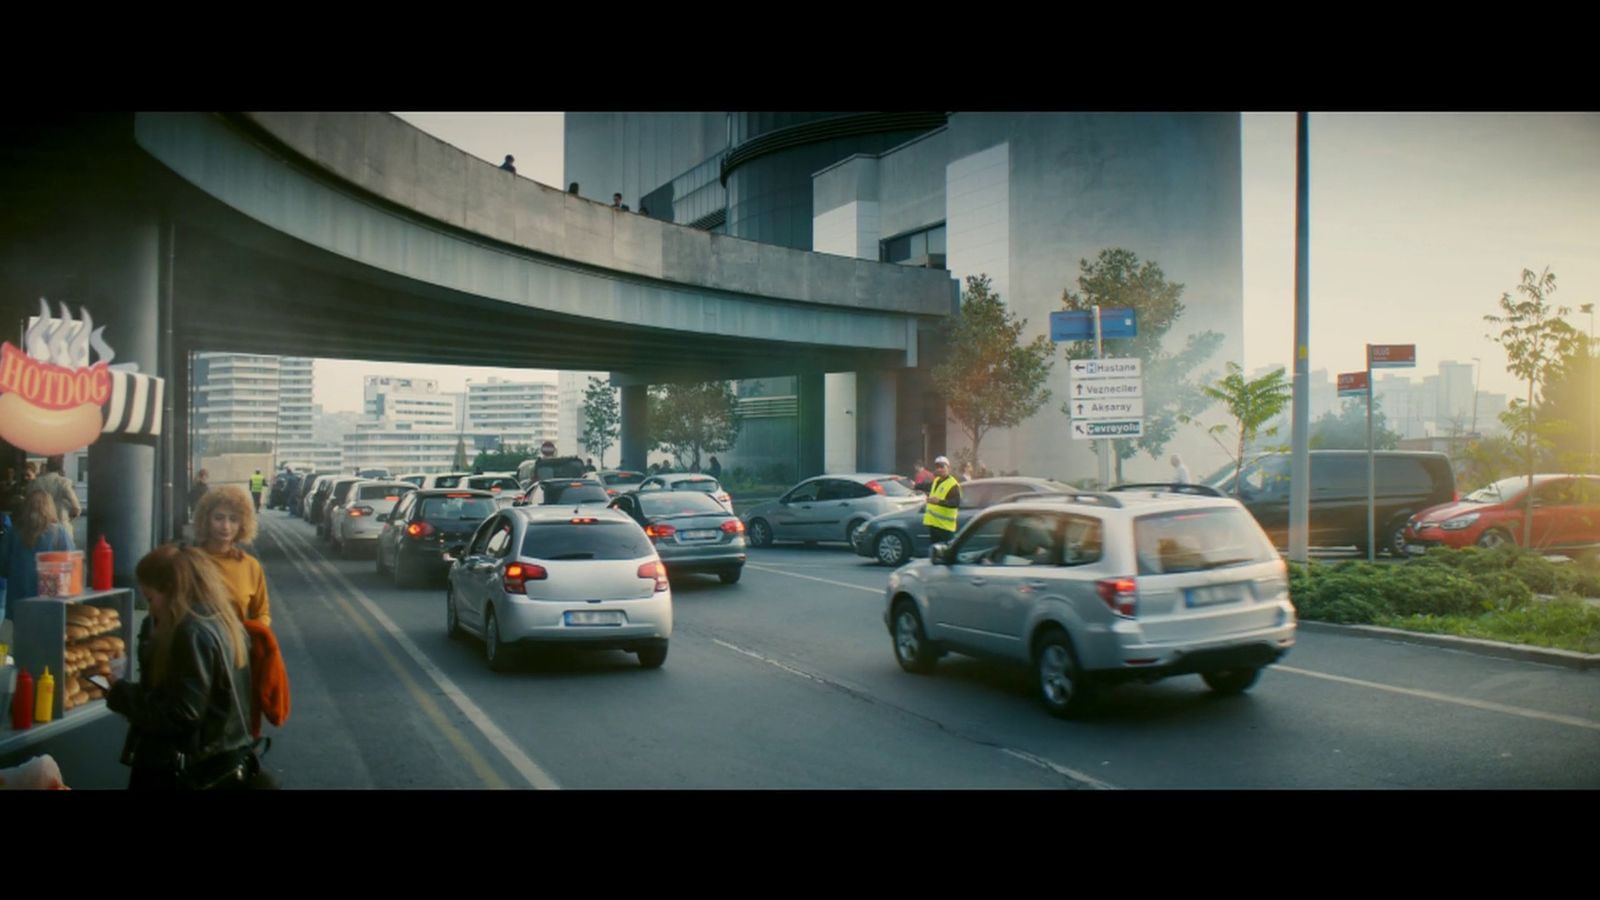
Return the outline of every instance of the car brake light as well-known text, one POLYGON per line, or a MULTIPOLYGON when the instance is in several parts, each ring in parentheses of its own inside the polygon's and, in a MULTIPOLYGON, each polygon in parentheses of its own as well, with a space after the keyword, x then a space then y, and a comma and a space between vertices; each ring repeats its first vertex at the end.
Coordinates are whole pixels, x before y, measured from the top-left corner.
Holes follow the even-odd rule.
POLYGON ((373 511, 370 506, 355 506, 350 509, 348 513, 350 517, 360 517, 366 515, 371 515, 373 511))
POLYGON ((654 579, 655 583, 654 592, 663 592, 668 590, 670 586, 667 577, 666 567, 659 561, 645 563, 640 565, 637 573, 639 578, 648 579, 654 579))
POLYGON ((435 530, 430 523, 424 521, 410 524, 406 529, 407 536, 415 539, 426 537, 434 533, 435 530))
POLYGON ((885 490, 881 484, 875 480, 869 480, 865 486, 874 492, 880 494, 884 494, 885 490))
POLYGON ((734 534, 744 533, 745 529, 741 520, 734 518, 723 521, 719 529, 725 533, 734 534))
POLYGON ((570 524, 578 525, 589 524, 596 524, 599 519, 592 517, 574 517, 569 520, 570 524))
POLYGON ((544 567, 534 564, 514 563, 506 566, 503 581, 503 589, 508 593, 526 594, 525 582, 535 580, 544 580, 548 578, 548 572, 544 567))
POLYGON ((475 495, 474 494, 465 492, 459 493, 450 493, 444 496, 450 498, 469 498, 475 495))
POLYGON ((615 497, 619 492, 613 489, 607 488, 607 492, 608 496, 615 497))
POLYGON ((659 538, 672 537, 676 532, 675 526, 664 524, 654 524, 646 526, 645 531, 647 535, 653 540, 659 538))
POLYGON ((1137 617, 1137 583, 1133 577, 1098 580, 1095 584, 1098 594, 1115 615, 1127 618, 1137 617))

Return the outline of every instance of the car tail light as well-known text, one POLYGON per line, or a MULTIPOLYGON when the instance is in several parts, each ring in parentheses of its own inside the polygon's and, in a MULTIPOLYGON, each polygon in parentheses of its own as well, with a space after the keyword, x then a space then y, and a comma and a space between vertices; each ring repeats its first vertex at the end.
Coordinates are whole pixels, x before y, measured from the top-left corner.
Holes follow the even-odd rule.
POLYGON ((676 528, 668 524, 655 524, 646 526, 645 531, 647 535, 653 540, 660 538, 665 538, 674 536, 676 532, 676 528))
POLYGON ((654 592, 663 592, 668 590, 670 586, 667 577, 667 571, 665 565, 658 560, 640 565, 637 573, 639 578, 655 580, 654 592))
POLYGON ((606 489, 608 496, 614 497, 617 496, 618 492, 617 490, 609 488, 606 489))
POLYGON ((865 486, 869 489, 876 493, 881 494, 886 493, 883 487, 877 480, 869 480, 865 486))
POLYGON ((720 492, 715 495, 718 500, 726 505, 731 505, 731 496, 726 491, 720 492))
POLYGON ((1121 578, 1103 579, 1096 582, 1096 590, 1101 598, 1115 615, 1127 618, 1135 618, 1137 614, 1137 584, 1134 578, 1121 578))
POLYGON ((372 515, 373 511, 372 507, 368 506, 355 506, 350 509, 348 515, 351 517, 359 517, 372 515))
POLYGON ((598 519, 594 517, 574 517, 569 520, 570 524, 578 525, 593 524, 597 524, 598 519))
POLYGON ((410 524, 406 529, 406 534, 413 539, 419 539, 432 535, 435 531, 434 527, 425 521, 410 524))
POLYGON ((508 593, 526 594, 525 584, 527 581, 544 580, 548 578, 548 572, 544 567, 534 564, 514 563, 506 566, 503 579, 503 589, 508 593))
POLYGON ((1453 493, 1453 497, 1452 502, 1459 502, 1461 497, 1459 490, 1455 490, 1453 493))
POLYGON ((724 521, 720 526, 720 530, 729 534, 737 534, 744 533, 745 529, 741 520, 735 518, 724 521))

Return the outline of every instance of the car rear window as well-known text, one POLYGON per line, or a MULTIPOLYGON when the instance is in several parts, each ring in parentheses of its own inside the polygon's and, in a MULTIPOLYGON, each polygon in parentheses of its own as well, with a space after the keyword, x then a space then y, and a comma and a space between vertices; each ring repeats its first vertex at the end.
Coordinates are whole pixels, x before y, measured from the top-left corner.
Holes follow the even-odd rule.
POLYGON ((549 561, 572 560, 630 560, 651 556, 654 550, 641 529, 632 522, 601 520, 576 525, 566 519, 547 522, 532 522, 527 528, 522 548, 522 556, 549 561))
POLYGON ((503 476, 478 476, 469 478, 465 487, 481 490, 496 490, 494 489, 520 491, 520 485, 514 478, 503 476))
POLYGON ((1158 575, 1200 571, 1275 560, 1280 557, 1253 518, 1243 508, 1231 506, 1201 508, 1142 516, 1134 520, 1134 532, 1140 575, 1158 575))
POLYGON ((586 467, 582 459, 567 458, 551 460, 540 460, 534 464, 534 480, 541 481, 552 478, 570 478, 583 476, 586 471, 586 467))
POLYGON ((638 494, 641 511, 648 518, 693 514, 713 514, 728 515, 726 509, 709 494, 694 492, 675 493, 671 492, 638 494))
POLYGON ((423 500, 420 517, 427 520, 436 520, 451 521, 467 519, 479 521, 495 513, 499 507, 491 497, 467 497, 463 498, 443 497, 431 497, 423 500))
POLYGON ((690 490, 704 492, 709 494, 719 492, 720 486, 714 478, 698 478, 696 479, 687 479, 669 482, 667 486, 669 490, 690 490))
POLYGON ((464 476, 457 475, 439 476, 434 482, 434 486, 440 488, 453 488, 461 486, 461 483, 464 476))
POLYGON ((386 499, 396 499, 411 488, 392 485, 364 485, 359 488, 358 498, 363 500, 386 499))
POLYGON ((333 495, 336 502, 343 502, 348 496, 352 488, 357 482, 355 481, 340 483, 333 490, 333 495))
POLYGON ((574 485, 558 482, 543 484, 543 504, 547 505, 592 502, 609 502, 610 497, 601 485, 585 482, 574 485))
POLYGON ((642 473, 629 472, 619 472, 607 474, 603 477, 604 483, 608 485, 620 485, 639 484, 647 477, 642 473))

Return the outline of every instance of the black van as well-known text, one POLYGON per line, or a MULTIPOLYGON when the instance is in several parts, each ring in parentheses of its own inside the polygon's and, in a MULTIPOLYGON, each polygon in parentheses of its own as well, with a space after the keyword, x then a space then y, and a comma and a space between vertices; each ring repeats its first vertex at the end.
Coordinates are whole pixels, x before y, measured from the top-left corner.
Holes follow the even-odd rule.
MULTIPOLYGON (((1403 533, 1408 517, 1418 511, 1459 498, 1449 457, 1438 452, 1379 451, 1375 453, 1375 526, 1379 537, 1378 550, 1400 557, 1405 556, 1403 533)), ((1310 546, 1329 547, 1352 546, 1366 550, 1367 452, 1354 450, 1311 450, 1310 546)), ((1280 548, 1288 545, 1290 453, 1272 453, 1250 458, 1240 474, 1242 485, 1237 497, 1280 548)), ((1230 467, 1209 483, 1227 495, 1233 496, 1234 470, 1230 467)))

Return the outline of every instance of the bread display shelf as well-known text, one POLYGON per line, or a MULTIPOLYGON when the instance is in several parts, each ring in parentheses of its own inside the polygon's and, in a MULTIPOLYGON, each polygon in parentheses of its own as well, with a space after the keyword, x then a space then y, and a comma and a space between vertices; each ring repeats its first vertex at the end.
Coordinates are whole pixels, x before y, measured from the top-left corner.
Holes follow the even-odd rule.
MULTIPOLYGON (((68 664, 68 651, 81 660, 81 653, 92 641, 115 637, 122 642, 122 656, 131 656, 134 643, 134 624, 133 591, 124 588, 89 592, 66 598, 40 597, 23 599, 17 603, 14 615, 15 627, 13 657, 38 680, 47 666, 56 681, 54 700, 54 718, 74 715, 103 702, 78 676, 98 672, 99 665, 68 664), (68 613, 75 607, 114 611, 118 619, 114 624, 97 625, 82 637, 69 640, 66 635, 69 618, 85 618, 86 612, 68 613), (69 698, 77 699, 69 707, 69 698)), ((105 612, 96 612, 95 620, 105 616, 105 612)))

